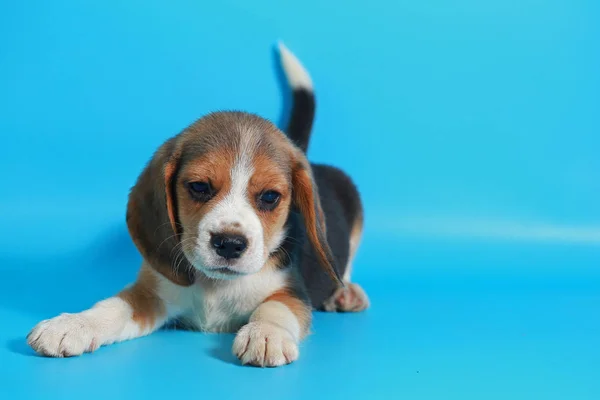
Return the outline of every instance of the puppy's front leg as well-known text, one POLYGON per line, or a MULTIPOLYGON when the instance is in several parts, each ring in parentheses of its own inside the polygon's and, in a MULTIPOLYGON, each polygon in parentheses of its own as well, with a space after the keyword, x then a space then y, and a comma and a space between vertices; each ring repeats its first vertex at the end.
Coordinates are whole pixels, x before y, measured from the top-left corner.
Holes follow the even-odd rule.
POLYGON ((242 327, 236 336, 233 346, 233 352, 241 360, 242 364, 247 364, 264 367, 273 367, 291 363, 298 358, 298 343, 308 332, 311 319, 311 310, 309 306, 288 290, 281 290, 268 297, 254 312, 251 316, 248 324, 242 327))
POLYGON ((37 352, 45 356, 58 357, 75 356, 87 352, 91 352, 103 345, 130 339, 148 334, 160 327, 165 321, 167 316, 164 303, 158 296, 157 291, 156 278, 147 266, 143 266, 136 282, 133 286, 124 290, 116 296, 99 302, 90 309, 76 314, 64 314, 41 322, 34 327, 27 337, 28 344, 37 352))

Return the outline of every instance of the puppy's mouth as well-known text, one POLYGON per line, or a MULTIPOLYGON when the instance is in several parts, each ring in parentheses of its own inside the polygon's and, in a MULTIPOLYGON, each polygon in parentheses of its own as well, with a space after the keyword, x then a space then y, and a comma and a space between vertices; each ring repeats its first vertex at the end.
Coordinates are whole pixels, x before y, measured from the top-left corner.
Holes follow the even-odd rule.
POLYGON ((231 279, 242 276, 247 274, 232 269, 228 267, 219 267, 217 268, 203 268, 202 270, 204 274, 211 278, 218 279, 231 279))
POLYGON ((227 267, 222 267, 220 268, 219 268, 211 270, 213 272, 220 273, 218 274, 233 275, 242 275, 242 273, 231 269, 227 267))

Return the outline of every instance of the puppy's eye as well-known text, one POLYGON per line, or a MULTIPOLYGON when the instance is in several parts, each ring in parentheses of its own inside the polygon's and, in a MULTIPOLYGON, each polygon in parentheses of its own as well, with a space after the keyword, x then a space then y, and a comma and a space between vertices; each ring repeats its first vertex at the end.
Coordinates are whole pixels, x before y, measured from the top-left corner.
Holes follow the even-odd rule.
POLYGON ((193 198, 199 201, 205 202, 212 198, 214 194, 210 183, 204 182, 191 182, 187 184, 189 191, 193 198))
POLYGON ((271 191, 266 191, 260 194, 258 198, 258 205, 259 209, 269 211, 274 209, 277 205, 280 199, 281 194, 275 191, 269 190, 271 191))

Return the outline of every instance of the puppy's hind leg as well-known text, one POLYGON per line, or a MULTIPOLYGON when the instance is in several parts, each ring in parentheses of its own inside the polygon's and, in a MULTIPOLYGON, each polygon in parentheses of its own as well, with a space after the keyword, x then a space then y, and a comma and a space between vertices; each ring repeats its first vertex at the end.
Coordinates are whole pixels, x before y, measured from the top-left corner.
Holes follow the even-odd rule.
POLYGON ((368 298, 362 287, 355 283, 350 283, 353 260, 359 245, 362 234, 363 222, 362 217, 358 217, 355 221, 353 225, 350 237, 350 252, 343 278, 346 287, 337 289, 331 297, 323 303, 323 308, 325 311, 336 312, 359 312, 366 309, 371 305, 368 298))
POLYGON ((32 330, 27 337, 28 344, 39 354, 52 357, 64 357, 80 355, 85 352, 92 352, 101 346, 149 334, 160 327, 165 321, 167 316, 164 303, 158 296, 156 289, 156 277, 149 267, 143 266, 137 281, 133 286, 124 290, 116 296, 99 302, 90 309, 76 314, 62 314, 54 318, 40 322, 32 330))

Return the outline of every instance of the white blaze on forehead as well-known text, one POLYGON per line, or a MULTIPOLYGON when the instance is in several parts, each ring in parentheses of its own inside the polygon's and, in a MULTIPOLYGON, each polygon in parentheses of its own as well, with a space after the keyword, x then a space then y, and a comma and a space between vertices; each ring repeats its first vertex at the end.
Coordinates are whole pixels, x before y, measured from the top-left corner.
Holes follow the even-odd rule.
MULTIPOLYGON (((239 223, 243 230, 253 228, 253 219, 257 220, 259 227, 260 223, 252 205, 249 203, 248 188, 249 183, 254 171, 253 163, 252 162, 257 145, 256 137, 250 129, 241 127, 240 138, 234 163, 230 171, 231 183, 230 190, 223 200, 223 207, 227 207, 231 213, 231 217, 236 220, 229 223, 239 223)), ((229 220, 222 223, 227 225, 229 220)), ((262 228, 261 230, 261 240, 262 238, 262 228)))
POLYGON ((252 160, 257 146, 256 140, 253 132, 249 129, 241 128, 240 139, 235 160, 231 170, 231 189, 229 196, 235 197, 242 196, 247 200, 248 185, 254 171, 252 160))

